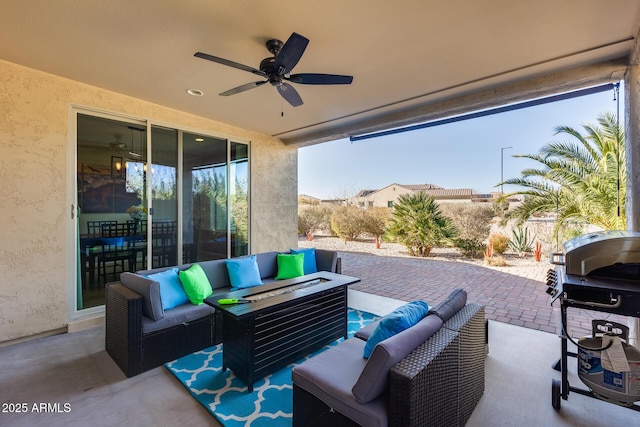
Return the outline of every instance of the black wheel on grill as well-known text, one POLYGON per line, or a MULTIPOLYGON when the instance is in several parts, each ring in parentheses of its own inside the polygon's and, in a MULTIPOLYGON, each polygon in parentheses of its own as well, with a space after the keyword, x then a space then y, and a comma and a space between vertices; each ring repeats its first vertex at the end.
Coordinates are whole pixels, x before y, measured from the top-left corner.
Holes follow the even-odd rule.
POLYGON ((561 407, 561 384, 560 380, 554 379, 552 381, 552 407, 558 411, 561 407))

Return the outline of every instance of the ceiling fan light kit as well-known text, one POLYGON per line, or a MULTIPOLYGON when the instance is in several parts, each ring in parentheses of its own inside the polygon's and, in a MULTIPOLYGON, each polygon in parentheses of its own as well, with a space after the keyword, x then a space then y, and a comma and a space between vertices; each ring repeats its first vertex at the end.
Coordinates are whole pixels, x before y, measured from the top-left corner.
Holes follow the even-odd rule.
POLYGON ((266 41, 267 50, 274 56, 266 58, 261 61, 258 69, 201 52, 196 52, 194 56, 244 71, 250 72, 266 79, 262 81, 247 83, 223 92, 218 95, 228 96, 247 91, 268 83, 275 87, 284 100, 294 107, 302 105, 303 101, 296 89, 290 83, 316 85, 341 85, 352 84, 353 76, 313 73, 291 74, 292 69, 296 66, 305 51, 309 41, 306 37, 294 32, 285 43, 276 39, 266 41))

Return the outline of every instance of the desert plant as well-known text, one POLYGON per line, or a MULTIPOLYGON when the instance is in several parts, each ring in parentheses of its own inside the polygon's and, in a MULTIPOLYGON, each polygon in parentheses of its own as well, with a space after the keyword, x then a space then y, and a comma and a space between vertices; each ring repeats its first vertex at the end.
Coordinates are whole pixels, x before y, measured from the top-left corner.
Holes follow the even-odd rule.
POLYGON ((365 230, 364 211, 354 206, 343 206, 336 209, 331 216, 331 229, 335 234, 346 242, 356 240, 365 230))
POLYGON ((489 238, 489 244, 493 245, 494 252, 498 254, 504 254, 508 248, 510 240, 508 236, 500 233, 493 233, 489 238))
POLYGON ((493 257, 494 249, 493 242, 492 244, 491 240, 484 251, 484 257, 487 258, 491 258, 493 257))
POLYGON ((455 239, 454 242, 455 247, 457 248, 464 257, 473 258, 482 258, 484 254, 487 247, 484 243, 478 240, 470 239, 455 239))
POLYGON ((458 231, 457 237, 463 239, 469 239, 481 241, 485 240, 489 233, 494 215, 493 209, 485 205, 473 204, 444 203, 439 206, 443 214, 450 218, 453 225, 458 231))
POLYGON ((428 256, 434 246, 449 245, 456 234, 456 230, 449 218, 443 215, 433 197, 429 197, 424 193, 412 193, 399 196, 387 229, 390 234, 407 247, 411 255, 424 257, 428 256))
POLYGON ((556 133, 571 137, 572 141, 555 141, 546 145, 536 154, 513 156, 530 159, 539 163, 540 167, 523 169, 519 178, 505 180, 502 184, 517 185, 520 189, 514 192, 500 196, 502 201, 516 195, 524 195, 524 202, 508 214, 512 218, 516 218, 522 223, 534 215, 552 212, 556 213, 555 235, 566 224, 571 222, 586 223, 605 229, 625 229, 626 168, 625 163, 625 136, 615 114, 608 113, 598 116, 598 125, 583 125, 584 135, 574 128, 562 126, 556 128, 556 133))
POLYGON ((497 256, 495 257, 489 258, 485 258, 485 262, 487 265, 500 267, 507 266, 507 263, 503 256, 497 256))
POLYGON ((374 207, 368 209, 363 212, 364 228, 364 232, 373 236, 376 242, 376 245, 379 245, 381 240, 381 236, 385 234, 387 221, 391 218, 391 211, 389 208, 381 207, 374 207))
POLYGON ((321 229, 330 229, 330 221, 333 208, 326 206, 318 205, 320 206, 312 206, 304 209, 300 209, 298 215, 298 233, 307 235, 321 229))
POLYGON ((512 230, 512 238, 510 242, 509 241, 509 246, 513 251, 517 253, 522 257, 527 253, 532 251, 533 239, 530 237, 528 228, 524 227, 519 227, 512 230))
POLYGON ((542 246, 540 242, 536 242, 536 245, 534 254, 536 262, 540 262, 541 261, 542 253, 542 246))

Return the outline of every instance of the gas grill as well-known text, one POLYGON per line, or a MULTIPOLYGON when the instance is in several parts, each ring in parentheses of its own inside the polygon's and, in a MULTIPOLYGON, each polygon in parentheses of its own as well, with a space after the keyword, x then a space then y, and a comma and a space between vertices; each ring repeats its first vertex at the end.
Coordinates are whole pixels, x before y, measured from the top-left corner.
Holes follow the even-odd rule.
MULTIPOLYGON (((591 391, 570 387, 567 377, 567 356, 577 356, 567 352, 568 331, 566 331, 568 308, 578 308, 634 317, 640 317, 640 232, 624 231, 605 231, 584 235, 564 243, 562 253, 552 253, 550 262, 556 266, 547 273, 547 292, 551 297, 551 303, 560 300, 562 329, 561 346, 561 360, 556 366, 562 372, 562 381, 553 380, 552 389, 552 404, 555 409, 560 409, 560 397, 566 401, 570 390, 587 396, 603 398, 591 391)), ((631 409, 640 410, 638 405, 628 405, 631 409)))

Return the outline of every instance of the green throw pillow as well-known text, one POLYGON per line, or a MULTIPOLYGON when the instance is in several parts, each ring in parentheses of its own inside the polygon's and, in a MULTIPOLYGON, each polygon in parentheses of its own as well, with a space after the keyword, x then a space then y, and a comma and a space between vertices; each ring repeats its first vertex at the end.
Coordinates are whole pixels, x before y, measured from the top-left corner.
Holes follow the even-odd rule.
POLYGON ((304 254, 278 254, 277 257, 278 272, 275 278, 276 280, 287 279, 297 277, 304 275, 304 254))
POLYGON ((198 264, 194 264, 189 269, 179 272, 179 278, 184 290, 192 304, 197 305, 201 305, 204 299, 212 295, 213 291, 210 283, 203 269, 198 264))

